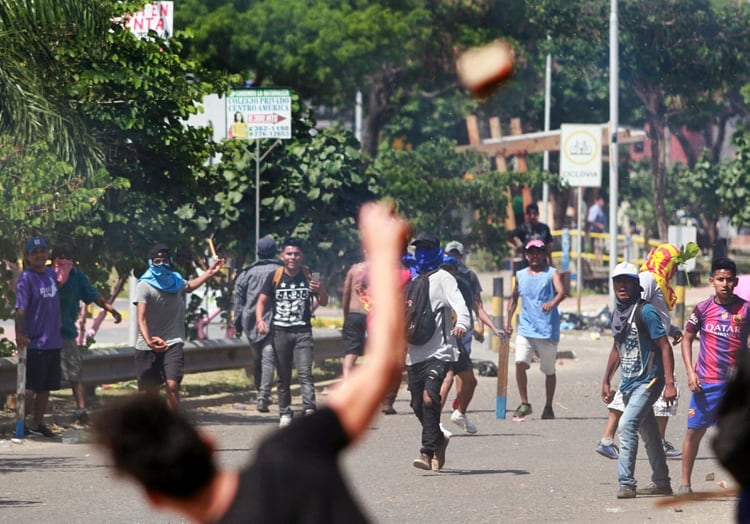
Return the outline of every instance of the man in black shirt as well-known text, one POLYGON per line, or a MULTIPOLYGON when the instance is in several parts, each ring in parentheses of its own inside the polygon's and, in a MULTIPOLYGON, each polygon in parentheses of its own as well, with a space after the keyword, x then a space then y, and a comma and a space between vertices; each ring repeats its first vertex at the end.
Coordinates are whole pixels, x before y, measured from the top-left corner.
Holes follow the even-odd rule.
POLYGON ((521 257, 521 266, 516 269, 522 269, 529 266, 524 255, 523 248, 529 241, 538 239, 545 243, 546 251, 549 265, 552 266, 552 246, 553 240, 550 229, 546 224, 539 222, 539 209, 537 203, 531 203, 526 206, 525 215, 526 220, 509 234, 508 241, 516 248, 516 255, 521 257))
POLYGON ((215 446, 195 429, 181 412, 171 410, 156 398, 132 397, 123 403, 104 410, 96 417, 94 427, 97 442, 109 453, 117 471, 131 477, 141 485, 153 506, 177 511, 194 521, 204 523, 360 523, 368 520, 352 498, 337 465, 339 452, 364 434, 393 382, 400 379, 403 370, 405 350, 404 302, 398 279, 401 251, 407 231, 405 222, 394 217, 389 206, 369 203, 360 212, 360 230, 370 269, 371 295, 379 310, 373 317, 367 343, 367 359, 353 370, 344 387, 333 390, 328 394, 326 407, 309 416, 299 418, 262 442, 252 463, 240 472, 220 469, 215 460, 215 446))
POLYGON ((315 393, 312 374, 313 354, 313 345, 311 320, 311 302, 314 295, 322 307, 328 304, 328 297, 325 289, 317 276, 314 280, 310 273, 304 269, 301 242, 297 239, 287 239, 284 243, 280 259, 284 265, 274 273, 269 274, 258 298, 255 314, 258 333, 262 335, 272 332, 276 367, 279 379, 278 392, 280 427, 287 425, 292 421, 291 394, 292 363, 296 363, 303 403, 303 414, 312 414, 316 408, 315 393), (264 319, 264 312, 269 307, 273 308, 272 331, 264 319))

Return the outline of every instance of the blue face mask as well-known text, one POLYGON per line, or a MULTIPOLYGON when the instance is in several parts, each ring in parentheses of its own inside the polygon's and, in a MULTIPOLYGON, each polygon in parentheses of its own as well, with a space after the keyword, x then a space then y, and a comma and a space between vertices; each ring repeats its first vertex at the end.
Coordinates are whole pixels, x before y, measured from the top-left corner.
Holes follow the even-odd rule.
POLYGON ((141 276, 140 280, 146 282, 153 287, 158 290, 170 293, 176 293, 182 290, 185 285, 185 281, 179 273, 173 271, 171 264, 163 263, 153 264, 152 260, 149 260, 149 269, 141 276))

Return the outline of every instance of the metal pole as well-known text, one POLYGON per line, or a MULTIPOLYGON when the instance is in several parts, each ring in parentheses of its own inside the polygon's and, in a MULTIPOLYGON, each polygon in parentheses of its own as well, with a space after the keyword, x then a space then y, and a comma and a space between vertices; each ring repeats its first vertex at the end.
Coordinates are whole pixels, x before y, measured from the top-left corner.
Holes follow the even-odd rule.
MULTIPOLYGON (((544 127, 545 132, 549 132, 550 128, 551 96, 551 54, 547 54, 546 58, 545 75, 545 104, 544 127)), ((542 222, 549 224, 548 208, 549 202, 549 184, 545 181, 543 184, 543 201, 542 222)), ((543 156, 543 171, 549 171, 549 151, 545 150, 543 156)), ((550 40, 549 34, 546 39, 550 40)))
MULTIPOLYGON (((610 168, 609 222, 610 244, 609 251, 610 255, 609 262, 609 274, 612 274, 617 261, 617 215, 619 178, 618 177, 618 145, 619 111, 618 101, 619 91, 619 54, 618 31, 618 0, 611 0, 610 29, 610 140, 609 148, 610 168)), ((609 278, 609 287, 610 306, 614 308, 614 292, 611 280, 609 278)))
POLYGON ((356 94, 355 107, 355 137, 359 142, 361 147, 363 137, 362 132, 362 124, 363 120, 362 116, 362 112, 363 98, 362 93, 359 89, 356 94))
POLYGON ((577 306, 577 313, 581 314, 581 304, 582 282, 583 278, 582 271, 582 252, 583 248, 582 229, 582 216, 585 212, 585 208, 582 204, 583 198, 583 190, 581 186, 578 186, 577 191, 577 204, 578 208, 577 219, 577 238, 576 249, 577 253, 576 264, 576 284, 577 306))
POLYGON ((687 276, 686 271, 682 270, 677 272, 676 279, 676 288, 675 288, 677 299, 674 310, 674 318, 676 322, 676 325, 681 328, 685 325, 686 303, 685 305, 686 294, 687 276))
POLYGON ((256 188, 255 193, 255 238, 254 253, 258 251, 257 247, 259 242, 260 232, 260 160, 260 150, 259 139, 256 139, 256 171, 255 184, 256 188))

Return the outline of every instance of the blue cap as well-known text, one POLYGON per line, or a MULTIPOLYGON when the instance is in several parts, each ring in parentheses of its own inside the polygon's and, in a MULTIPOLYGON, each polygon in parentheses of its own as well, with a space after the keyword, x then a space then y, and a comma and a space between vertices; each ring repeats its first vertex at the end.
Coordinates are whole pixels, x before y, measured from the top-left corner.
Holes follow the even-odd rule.
POLYGON ((26 253, 31 253, 34 249, 39 248, 47 248, 48 246, 46 242, 42 237, 37 236, 33 237, 26 241, 25 250, 26 253))

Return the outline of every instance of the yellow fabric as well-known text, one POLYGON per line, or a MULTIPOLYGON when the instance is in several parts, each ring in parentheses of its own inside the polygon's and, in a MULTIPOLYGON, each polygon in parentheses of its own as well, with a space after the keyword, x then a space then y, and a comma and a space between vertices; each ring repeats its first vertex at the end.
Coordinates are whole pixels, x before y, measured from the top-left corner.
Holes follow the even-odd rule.
POLYGON ((677 300, 677 292, 670 286, 669 282, 676 271, 679 263, 677 259, 680 254, 680 250, 673 245, 668 243, 664 243, 651 250, 640 270, 650 272, 654 277, 666 301, 669 310, 672 310, 677 300))

